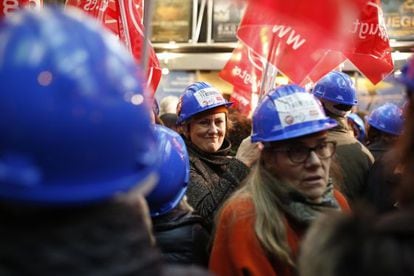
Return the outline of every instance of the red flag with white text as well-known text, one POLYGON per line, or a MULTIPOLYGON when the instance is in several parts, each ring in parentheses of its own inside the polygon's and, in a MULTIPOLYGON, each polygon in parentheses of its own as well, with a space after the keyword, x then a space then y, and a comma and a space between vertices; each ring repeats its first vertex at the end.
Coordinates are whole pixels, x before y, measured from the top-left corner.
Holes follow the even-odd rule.
POLYGON ((353 31, 356 43, 355 44, 355 50, 350 52, 345 53, 346 58, 355 65, 362 74, 374 84, 376 84, 382 80, 394 70, 394 66, 391 54, 392 50, 390 46, 382 11, 379 0, 370 0, 361 10, 360 17, 355 21, 353 31))
MULTIPOLYGON (((260 55, 268 60, 293 82, 299 84, 303 84, 309 81, 311 73, 319 68, 323 71, 322 75, 338 66, 342 59, 335 54, 335 58, 327 57, 328 50, 336 53, 349 52, 353 47, 352 34, 350 30, 359 13, 358 8, 369 0, 338 1, 334 0, 315 0, 311 1, 305 0, 288 1, 282 0, 250 0, 237 32, 238 38, 260 55), (323 63, 324 59, 330 62, 323 63)), ((314 72, 314 76, 319 75, 314 72)))
POLYGON ((237 47, 233 51, 231 57, 227 62, 223 68, 219 73, 220 77, 230 83, 234 86, 236 86, 244 91, 249 91, 252 93, 258 93, 261 84, 262 76, 262 71, 264 67, 263 61, 266 59, 260 57, 250 49, 241 43, 238 43, 237 47))

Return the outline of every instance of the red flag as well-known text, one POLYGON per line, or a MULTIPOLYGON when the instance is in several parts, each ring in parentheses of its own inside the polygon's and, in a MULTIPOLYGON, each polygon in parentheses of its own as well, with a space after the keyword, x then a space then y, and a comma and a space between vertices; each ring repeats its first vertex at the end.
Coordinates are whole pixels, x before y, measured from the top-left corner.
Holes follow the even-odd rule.
MULTIPOLYGON (((304 0, 291 1, 279 0, 251 0, 248 5, 244 16, 237 32, 239 38, 261 56, 268 60, 294 82, 299 84, 303 83, 320 62, 326 55, 328 50, 341 52, 349 49, 352 40, 348 39, 351 35, 344 26, 351 26, 353 21, 357 14, 355 3, 368 0, 341 1, 331 0, 316 0, 312 1, 304 0)), ((328 70, 331 70, 339 64, 337 64, 328 70)))
POLYGON ((233 103, 232 107, 237 109, 242 115, 249 116, 252 109, 252 94, 259 94, 262 78, 262 73, 264 66, 265 59, 259 56, 250 49, 241 43, 240 42, 234 50, 231 57, 219 74, 220 77, 233 85, 233 91, 230 97, 230 99, 233 103))
POLYGON ((324 56, 320 59, 317 65, 313 68, 308 77, 309 82, 314 83, 315 83, 325 75, 338 67, 346 60, 346 58, 342 52, 338 51, 327 51, 324 56))
MULTIPOLYGON (((143 58, 142 53, 143 52, 144 28, 142 21, 143 17, 143 0, 102 0, 67 0, 66 5, 71 5, 80 8, 89 14, 97 18, 109 29, 117 35, 124 43, 135 58, 140 65, 143 58)), ((158 59, 154 50, 149 41, 147 39, 148 53, 149 55, 146 75, 147 83, 147 87, 150 93, 149 96, 153 96, 161 78, 161 70, 158 59)))
POLYGON ((234 49, 231 57, 222 70, 220 71, 219 76, 233 85, 244 91, 256 92, 257 93, 260 89, 261 82, 262 76, 262 71, 264 67, 263 63, 264 59, 259 56, 250 49, 246 47, 240 42, 237 47, 234 49))
POLYGON ((252 108, 251 104, 252 100, 252 95, 255 95, 249 90, 245 90, 244 91, 245 87, 240 87, 234 86, 230 97, 230 101, 233 103, 232 108, 233 108, 237 109, 240 113, 248 117, 250 117, 252 108))
POLYGON ((370 0, 361 10, 361 14, 358 20, 354 21, 354 27, 351 31, 354 33, 356 44, 355 50, 350 52, 345 53, 345 55, 358 69, 364 75, 374 84, 376 84, 383 79, 393 71, 394 66, 391 54, 392 49, 391 49, 387 32, 379 0, 370 0))
POLYGON ((35 8, 39 8, 43 7, 43 1, 41 0, 0 0, 0 18, 8 15, 19 9, 26 7, 35 8))
POLYGON ((240 42, 234 50, 231 57, 219 74, 220 77, 233 85, 233 90, 231 97, 232 102, 234 102, 233 107, 239 110, 243 115, 250 116, 251 111, 256 105, 259 98, 262 85, 267 85, 271 87, 275 82, 277 71, 273 64, 269 64, 265 58, 259 56, 250 49, 241 43, 240 42), (265 69, 269 69, 267 71, 273 73, 269 76, 264 76, 263 72, 265 69))
MULTIPOLYGON (((123 40, 134 56, 139 62, 143 59, 142 55, 143 51, 144 27, 142 22, 143 18, 143 0, 128 0, 126 1, 118 0, 120 11, 122 25, 122 29, 120 33, 121 40, 123 40)), ((144 42, 147 43, 149 57, 147 67, 147 85, 150 90, 152 96, 153 96, 158 85, 162 74, 158 59, 154 50, 149 41, 144 42)))

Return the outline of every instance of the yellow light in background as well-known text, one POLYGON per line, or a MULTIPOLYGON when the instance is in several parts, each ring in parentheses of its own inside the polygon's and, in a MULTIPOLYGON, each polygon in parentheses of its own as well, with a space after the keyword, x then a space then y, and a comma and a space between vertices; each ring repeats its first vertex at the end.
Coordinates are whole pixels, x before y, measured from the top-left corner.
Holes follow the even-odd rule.
POLYGON ((275 81, 277 86, 280 85, 287 85, 289 83, 289 79, 285 76, 281 75, 277 76, 276 75, 276 79, 275 81))

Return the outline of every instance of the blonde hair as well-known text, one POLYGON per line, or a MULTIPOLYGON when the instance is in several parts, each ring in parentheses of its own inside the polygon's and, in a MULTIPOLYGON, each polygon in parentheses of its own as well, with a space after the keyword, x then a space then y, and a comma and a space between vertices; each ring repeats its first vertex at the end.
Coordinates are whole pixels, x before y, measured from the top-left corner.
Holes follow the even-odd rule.
MULTIPOLYGON (((294 263, 291 257, 291 250, 288 244, 286 232, 285 220, 285 216, 280 207, 280 199, 278 195, 282 189, 286 189, 287 186, 283 184, 266 170, 262 157, 261 160, 253 167, 251 172, 244 182, 242 187, 233 194, 226 202, 221 210, 222 210, 232 198, 239 197, 251 198, 255 208, 255 217, 254 230, 259 241, 270 259, 276 258, 293 267, 294 263)), ((219 211, 217 218, 221 215, 219 211)))

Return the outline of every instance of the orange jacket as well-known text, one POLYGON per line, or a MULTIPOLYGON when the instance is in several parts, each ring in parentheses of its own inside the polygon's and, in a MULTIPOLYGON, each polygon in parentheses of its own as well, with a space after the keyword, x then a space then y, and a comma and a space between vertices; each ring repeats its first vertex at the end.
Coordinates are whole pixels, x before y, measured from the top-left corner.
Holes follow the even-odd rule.
MULTIPOLYGON (((271 262, 267 256, 255 234, 254 227, 255 219, 253 201, 247 199, 235 199, 228 204, 222 212, 218 222, 213 246, 210 258, 209 269, 214 273, 219 276, 248 275, 261 275, 265 276, 274 275, 293 275, 293 270, 287 265, 276 261, 271 262)), ((288 243, 291 248, 294 258, 298 251, 298 244, 304 233, 304 229, 297 229, 286 223, 288 243)), ((343 211, 349 212, 350 208, 344 196, 335 190, 334 195, 343 211)))

